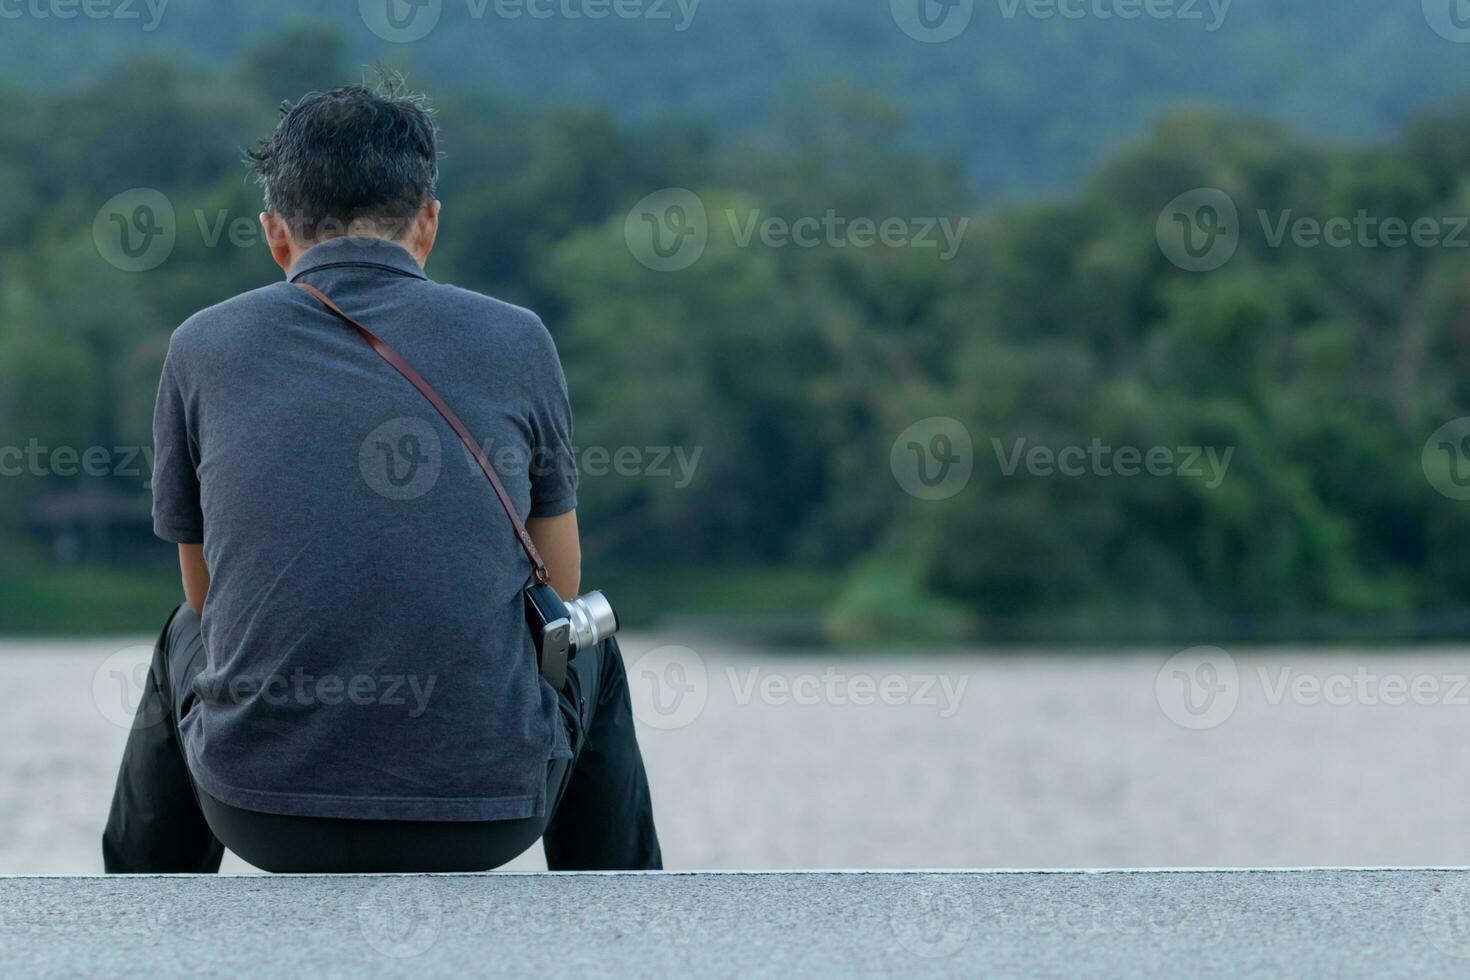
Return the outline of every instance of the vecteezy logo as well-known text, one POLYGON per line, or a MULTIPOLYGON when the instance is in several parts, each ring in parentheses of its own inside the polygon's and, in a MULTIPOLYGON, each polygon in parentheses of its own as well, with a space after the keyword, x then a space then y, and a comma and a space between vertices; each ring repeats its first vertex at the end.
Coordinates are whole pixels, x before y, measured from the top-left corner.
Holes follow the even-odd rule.
POLYGON ((955 496, 967 485, 973 470, 973 444, 969 431, 958 420, 947 417, 931 417, 915 423, 903 431, 894 442, 890 454, 890 464, 894 477, 905 492, 922 500, 940 500, 955 496))
POLYGON ((1182 651, 1169 659, 1157 673, 1155 691, 1158 704, 1169 719, 1182 727, 1195 730, 1211 729, 1225 723, 1233 714, 1239 701, 1240 685, 1238 668, 1232 656, 1224 650, 1214 647, 1203 646, 1182 651))
POLYGON ((625 221, 624 234, 628 248, 637 261, 654 271, 678 271, 693 265, 703 254, 708 241, 709 230, 707 212, 701 199, 691 191, 681 188, 666 188, 646 196, 631 209, 625 221))
POLYGON ((1205 272, 1217 270, 1230 261, 1239 246, 1240 230, 1238 210, 1232 198, 1223 191, 1215 188, 1200 188, 1182 194, 1171 201, 1161 212, 1156 225, 1156 237, 1162 253, 1176 266, 1189 272, 1205 272))
POLYGON ((974 0, 890 0, 890 7, 894 21, 905 34, 918 41, 926 43, 941 43, 955 38, 968 27, 974 12, 974 0))
POLYGON ((702 921, 699 907, 680 908, 669 906, 660 906, 648 913, 643 925, 643 932, 652 939, 662 948, 688 946, 700 937, 710 925, 702 921))
POLYGON ((1423 10, 1425 18, 1433 30, 1442 37, 1456 43, 1470 43, 1470 0, 1423 0, 1423 10))
POLYGON ((1421 455, 1421 466, 1426 477, 1432 487, 1446 497, 1457 500, 1470 500, 1470 417, 1462 417, 1442 425, 1426 442, 1421 455))
POLYGON ((114 196, 101 207, 94 218, 93 231, 94 244, 103 259, 118 269, 128 272, 142 272, 156 268, 168 258, 175 245, 177 234, 176 217, 172 203, 162 192, 151 188, 134 188, 114 196))
POLYGON ((409 43, 422 39, 432 31, 439 21, 442 11, 442 0, 359 0, 359 9, 362 20, 371 32, 380 38, 391 43, 409 43))
POLYGON ((924 878, 910 887, 890 911, 890 925, 900 945, 915 955, 927 958, 937 958, 952 955, 967 942, 971 933, 974 914, 973 900, 961 881, 947 876, 936 875, 924 878))
POLYGON ((634 714, 637 719, 655 729, 670 730, 686 727, 702 714, 708 699, 708 673, 702 658, 697 652, 683 646, 662 646, 646 652, 627 671, 634 714))
POLYGON ((436 940, 444 919, 443 903, 430 878, 412 877, 391 877, 376 884, 356 907, 360 932, 371 947, 384 955, 395 958, 407 958, 420 955, 431 947, 436 940))
POLYGON ((359 453, 359 468, 365 481, 374 492, 393 500, 412 500, 423 496, 435 487, 442 465, 442 446, 436 429, 425 419, 414 417, 400 417, 378 425, 362 442, 359 453))
POLYGON ((144 729, 159 723, 166 718, 166 707, 161 698, 146 699, 154 650, 149 646, 130 646, 117 651, 106 657, 93 674, 92 694, 95 707, 106 720, 121 728, 144 729))

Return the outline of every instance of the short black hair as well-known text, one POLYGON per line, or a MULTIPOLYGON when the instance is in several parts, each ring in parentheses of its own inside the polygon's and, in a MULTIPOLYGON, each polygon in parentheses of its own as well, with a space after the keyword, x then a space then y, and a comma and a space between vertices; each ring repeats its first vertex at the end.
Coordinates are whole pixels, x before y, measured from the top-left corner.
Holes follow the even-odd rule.
POLYGON ((245 155, 265 195, 265 209, 284 218, 299 241, 308 242, 347 234, 354 224, 371 223, 377 233, 401 237, 420 208, 435 197, 438 176, 437 133, 426 97, 407 93, 401 76, 385 74, 374 89, 359 83, 305 96, 299 102, 281 104, 282 117, 273 133, 245 155))

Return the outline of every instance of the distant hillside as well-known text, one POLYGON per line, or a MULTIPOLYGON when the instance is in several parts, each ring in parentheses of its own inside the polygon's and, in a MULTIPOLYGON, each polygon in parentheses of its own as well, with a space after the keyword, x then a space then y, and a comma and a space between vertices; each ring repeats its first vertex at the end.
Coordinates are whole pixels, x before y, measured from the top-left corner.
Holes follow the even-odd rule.
MULTIPOLYGON (((1164 111, 1183 102, 1209 102, 1269 115, 1313 135, 1351 142, 1384 135, 1415 109, 1442 103, 1470 89, 1470 44, 1456 44, 1436 33, 1418 0, 1159 0, 1179 17, 1127 20, 1098 16, 1129 5, 1110 0, 954 0, 953 17, 973 11, 965 30, 944 43, 922 43, 899 27, 923 35, 914 4, 924 2, 932 20, 946 10, 939 0, 538 0, 342 0, 331 2, 165 0, 154 30, 147 29, 161 0, 111 0, 137 19, 7 19, 0 22, 0 77, 21 88, 68 87, 104 74, 123 60, 157 49, 195 63, 233 58, 241 48, 304 19, 333 25, 357 62, 389 61, 410 67, 425 84, 483 88, 537 100, 606 106, 625 118, 696 116, 711 119, 724 134, 774 122, 796 132, 811 121, 789 118, 817 85, 844 85, 880 94, 908 118, 918 144, 960 158, 983 197, 1067 188, 1101 155, 1140 135, 1164 111), (387 43, 369 29, 360 11, 384 11, 390 2, 399 17, 439 18, 425 38, 412 43, 387 43), (639 10, 641 17, 569 18, 556 11, 639 10), (1055 9, 1059 5, 1086 15, 1077 19, 1028 16, 1027 9, 1055 9)), ((951 34, 962 20, 949 20, 937 29, 951 34)))

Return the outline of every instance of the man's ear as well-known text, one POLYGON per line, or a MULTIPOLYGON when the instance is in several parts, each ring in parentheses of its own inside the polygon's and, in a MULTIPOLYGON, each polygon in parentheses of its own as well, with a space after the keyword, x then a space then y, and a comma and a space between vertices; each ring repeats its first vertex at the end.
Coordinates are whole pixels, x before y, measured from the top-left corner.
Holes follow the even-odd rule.
POLYGON ((441 207, 441 202, 437 200, 430 200, 419 210, 415 216, 408 240, 405 244, 419 262, 423 266, 436 241, 441 207))
POLYGON ((283 271, 288 272, 295 258, 296 248, 287 223, 281 217, 270 212, 263 212, 258 216, 273 258, 283 271))

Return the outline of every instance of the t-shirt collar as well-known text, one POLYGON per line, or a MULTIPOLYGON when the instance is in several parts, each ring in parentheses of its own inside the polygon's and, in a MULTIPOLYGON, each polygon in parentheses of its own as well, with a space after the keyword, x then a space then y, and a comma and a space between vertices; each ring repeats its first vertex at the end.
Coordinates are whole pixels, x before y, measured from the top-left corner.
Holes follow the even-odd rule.
POLYGON ((387 239, 370 236, 344 236, 329 239, 314 245, 298 257, 289 270, 288 279, 293 282, 299 277, 311 271, 334 266, 376 267, 423 279, 428 279, 421 266, 403 246, 387 239))

